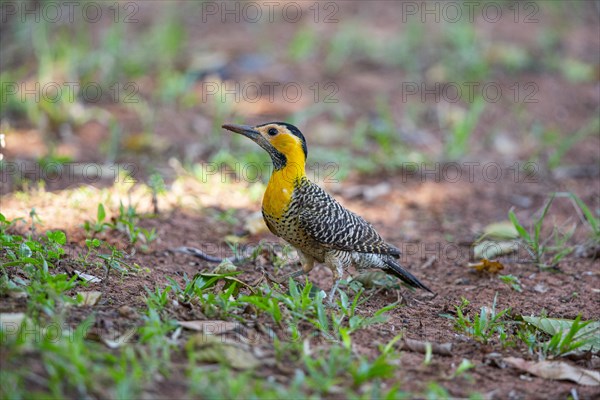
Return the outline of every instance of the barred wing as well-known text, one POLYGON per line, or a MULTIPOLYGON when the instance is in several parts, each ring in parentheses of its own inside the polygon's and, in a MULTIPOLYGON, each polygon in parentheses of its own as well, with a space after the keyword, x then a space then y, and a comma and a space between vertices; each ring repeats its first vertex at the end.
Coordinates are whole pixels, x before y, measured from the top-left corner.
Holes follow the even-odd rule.
POLYGON ((361 217, 346 209, 320 187, 311 183, 299 189, 298 204, 300 211, 299 215, 300 227, 317 242, 324 246, 335 250, 352 251, 366 253, 386 254, 398 257, 400 254, 400 250, 384 241, 382 237, 377 233, 373 226, 361 217))

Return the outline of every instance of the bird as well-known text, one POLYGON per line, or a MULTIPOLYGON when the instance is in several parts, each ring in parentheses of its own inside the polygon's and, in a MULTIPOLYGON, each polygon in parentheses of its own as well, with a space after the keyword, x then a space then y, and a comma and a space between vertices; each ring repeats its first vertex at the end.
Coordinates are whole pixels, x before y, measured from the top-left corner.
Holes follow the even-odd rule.
POLYGON ((297 250, 302 268, 286 277, 295 277, 307 274, 313 269, 316 263, 323 263, 331 270, 334 280, 328 299, 332 303, 345 270, 353 264, 358 271, 369 269, 380 269, 388 274, 398 278, 411 287, 433 292, 409 272, 402 267, 398 261, 401 253, 398 248, 386 242, 369 222, 343 206, 322 188, 308 179, 305 168, 308 154, 306 139, 300 130, 292 124, 281 122, 270 122, 254 126, 231 124, 223 124, 222 128, 242 135, 252 140, 268 153, 274 166, 262 200, 262 216, 269 230, 275 235, 285 240, 297 250))

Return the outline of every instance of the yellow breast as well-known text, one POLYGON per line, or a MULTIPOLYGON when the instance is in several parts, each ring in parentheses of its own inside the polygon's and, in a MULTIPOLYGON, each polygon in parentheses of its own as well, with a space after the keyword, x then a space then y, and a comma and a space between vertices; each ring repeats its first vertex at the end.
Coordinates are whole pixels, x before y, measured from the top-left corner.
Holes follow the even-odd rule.
POLYGON ((285 172, 285 168, 278 171, 274 171, 270 179, 263 198, 262 208, 265 213, 273 217, 278 218, 284 214, 290 202, 294 188, 293 180, 288 178, 285 172))

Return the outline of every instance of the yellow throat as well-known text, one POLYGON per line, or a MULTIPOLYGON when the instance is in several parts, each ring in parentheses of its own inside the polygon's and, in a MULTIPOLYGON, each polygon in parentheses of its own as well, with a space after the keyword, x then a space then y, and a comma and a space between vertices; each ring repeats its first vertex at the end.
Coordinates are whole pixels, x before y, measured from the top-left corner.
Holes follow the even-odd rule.
POLYGON ((278 150, 286 156, 286 163, 283 168, 274 170, 271 176, 263 198, 262 208, 265 213, 276 218, 281 217, 287 209, 289 204, 295 187, 306 177, 305 168, 305 155, 300 144, 298 139, 292 136, 286 135, 274 139, 273 144, 278 150))

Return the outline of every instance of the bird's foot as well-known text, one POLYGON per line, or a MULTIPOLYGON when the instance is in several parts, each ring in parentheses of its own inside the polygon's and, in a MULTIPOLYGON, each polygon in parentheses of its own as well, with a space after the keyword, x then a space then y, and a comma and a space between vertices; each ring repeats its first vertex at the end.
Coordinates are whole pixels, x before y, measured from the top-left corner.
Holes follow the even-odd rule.
POLYGON ((334 284, 329 294, 327 304, 332 307, 336 307, 337 306, 335 302, 334 301, 336 293, 337 292, 340 281, 340 279, 337 279, 334 284))

